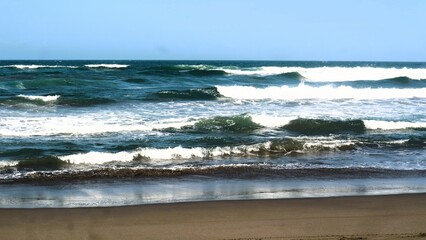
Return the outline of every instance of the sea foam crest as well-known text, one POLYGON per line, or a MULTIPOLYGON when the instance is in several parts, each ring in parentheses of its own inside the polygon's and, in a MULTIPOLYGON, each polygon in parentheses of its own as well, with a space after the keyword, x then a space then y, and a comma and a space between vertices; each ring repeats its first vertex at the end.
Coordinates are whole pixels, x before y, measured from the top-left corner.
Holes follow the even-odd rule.
POLYGON ((82 153, 59 157, 63 160, 75 164, 103 164, 103 163, 116 161, 121 162, 131 162, 135 157, 140 156, 151 161, 161 161, 158 163, 167 163, 167 160, 173 160, 182 159, 180 160, 199 158, 208 158, 234 154, 235 155, 243 153, 243 150, 254 150, 266 144, 261 144, 263 145, 232 147, 217 147, 208 149, 208 148, 197 147, 191 148, 184 148, 180 146, 169 148, 157 149, 159 148, 141 148, 131 152, 120 152, 116 153, 100 152, 94 152, 82 153))
POLYGON ((79 68, 76 66, 72 66, 54 65, 33 65, 35 64, 28 65, 19 64, 15 65, 11 65, 1 66, 0 67, 5 68, 11 68, 26 69, 30 69, 47 68, 79 68))
POLYGON ((370 120, 364 120, 364 123, 368 129, 373 129, 390 130, 405 129, 414 128, 412 129, 419 128, 426 128, 426 122, 414 122, 394 121, 390 121, 370 120))
POLYGON ((44 96, 28 95, 17 95, 17 97, 24 98, 30 100, 40 100, 44 102, 52 102, 57 100, 60 96, 61 95, 52 95, 44 96))
POLYGON ((298 118, 296 117, 276 116, 261 114, 260 115, 256 114, 250 114, 252 121, 262 126, 269 128, 276 128, 281 127, 288 124, 291 120, 294 120, 298 118))
POLYGON ((85 66, 85 67, 94 68, 126 68, 130 65, 120 64, 88 64, 86 65, 85 66))
POLYGON ((341 86, 335 87, 330 85, 317 87, 300 84, 295 87, 283 86, 279 87, 273 86, 265 88, 257 88, 250 86, 216 86, 217 90, 222 96, 234 99, 245 100, 261 100, 265 99, 278 100, 290 100, 313 99, 324 99, 328 100, 339 99, 353 99, 368 100, 391 99, 423 98, 426 98, 426 88, 408 89, 386 88, 353 88, 349 86, 341 86))
POLYGON ((225 67, 219 67, 218 70, 222 70, 229 74, 240 75, 261 75, 259 76, 275 75, 296 72, 302 75, 307 81, 324 82, 357 81, 355 80, 379 80, 396 78, 401 77, 407 77, 413 79, 426 79, 426 68, 390 68, 368 67, 320 67, 314 68, 292 67, 282 67, 266 66, 264 67, 243 69, 239 68, 225 67))
POLYGON ((161 149, 151 148, 142 148, 132 152, 120 152, 116 153, 100 152, 91 152, 71 155, 59 157, 63 160, 68 161, 74 164, 102 164, 108 162, 116 161, 121 162, 128 162, 133 160, 138 154, 151 160, 170 160, 179 158, 184 159, 190 159, 194 157, 204 157, 203 148, 183 148, 179 146, 178 147, 161 149))
POLYGON ((18 161, 9 161, 11 160, 6 161, 2 160, 4 161, 0 161, 0 169, 3 168, 5 168, 15 166, 20 162, 18 161))
POLYGON ((123 120, 124 116, 109 116, 109 118, 102 119, 97 116, 88 116, 74 115, 76 116, 56 117, 8 117, 0 118, 0 136, 21 136, 19 137, 36 136, 63 135, 88 135, 121 132, 138 132, 136 131, 149 132, 155 129, 171 128, 169 127, 179 128, 189 124, 193 124, 196 122, 185 119, 167 119, 162 121, 146 122, 142 121, 131 124, 127 121, 134 121, 131 119, 127 119, 123 120))
POLYGON ((205 148, 201 147, 185 148, 179 146, 171 148, 140 148, 130 152, 120 152, 116 153, 102 152, 94 152, 82 153, 58 157, 62 160, 75 164, 100 164, 117 161, 117 162, 144 161, 150 161, 150 163, 167 164, 177 160, 205 159, 229 156, 240 156, 259 155, 263 156, 280 154, 283 155, 290 154, 294 152, 325 151, 340 151, 341 148, 348 148, 348 146, 354 146, 355 142, 348 140, 335 140, 313 139, 310 141, 301 141, 290 139, 271 141, 250 145, 245 145, 205 148), (140 160, 136 159, 140 156, 140 160))

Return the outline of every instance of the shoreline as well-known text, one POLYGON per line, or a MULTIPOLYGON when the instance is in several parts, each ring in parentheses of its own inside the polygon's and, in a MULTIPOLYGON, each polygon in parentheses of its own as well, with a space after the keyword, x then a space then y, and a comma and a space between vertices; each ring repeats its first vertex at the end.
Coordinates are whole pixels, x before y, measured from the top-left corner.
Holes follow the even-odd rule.
POLYGON ((156 178, 127 181, 123 180, 85 182, 53 184, 12 184, 0 185, 0 208, 65 208, 88 207, 105 207, 139 205, 163 203, 196 202, 227 200, 270 199, 287 199, 350 196, 383 195, 411 193, 426 193, 426 187, 425 178, 415 178, 359 179, 330 179, 326 180, 318 179, 314 180, 304 179, 231 179, 196 177, 187 177, 185 178, 168 178, 160 179, 156 178))
POLYGON ((391 195, 285 199, 212 201, 139 205, 116 207, 81 208, 0 209, 0 233, 8 239, 350 239, 426 239, 426 193, 391 195))

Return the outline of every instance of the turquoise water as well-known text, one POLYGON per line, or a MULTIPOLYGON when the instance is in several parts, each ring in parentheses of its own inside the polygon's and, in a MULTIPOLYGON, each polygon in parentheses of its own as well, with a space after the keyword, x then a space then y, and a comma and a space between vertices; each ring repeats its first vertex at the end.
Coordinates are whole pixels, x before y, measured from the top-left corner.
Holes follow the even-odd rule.
POLYGON ((350 62, 178 61, 0 61, 0 180, 2 184, 19 182, 36 183, 57 183, 93 179, 104 181, 125 179, 129 181, 151 178, 161 181, 183 177, 202 176, 210 179, 272 179, 283 182, 296 178, 312 182, 319 179, 332 179, 339 181, 354 179, 416 177, 421 185, 426 178, 426 63, 350 62))

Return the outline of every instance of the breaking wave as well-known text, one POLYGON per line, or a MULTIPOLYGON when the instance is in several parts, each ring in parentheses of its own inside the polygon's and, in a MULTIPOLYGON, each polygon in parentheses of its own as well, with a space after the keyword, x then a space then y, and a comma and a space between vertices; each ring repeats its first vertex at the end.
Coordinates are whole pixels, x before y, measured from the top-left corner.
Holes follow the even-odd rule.
POLYGON ((47 106, 61 106, 82 107, 86 107, 103 104, 110 104, 115 102, 115 100, 106 98, 102 98, 96 97, 98 98, 88 97, 79 97, 75 98, 71 97, 63 97, 59 95, 36 96, 32 95, 18 95, 13 97, 2 99, 0 101, 0 105, 9 106, 18 106, 24 104, 24 105, 47 106))
POLYGON ((394 121, 390 121, 370 120, 364 120, 365 125, 368 129, 389 130, 406 129, 421 130, 426 128, 426 122, 414 122, 394 121))
POLYGON ((19 95, 16 97, 21 98, 22 98, 33 101, 37 101, 50 102, 58 100, 58 98, 61 96, 57 95, 40 96, 28 95, 19 95))
POLYGON ((314 68, 292 67, 272 67, 249 68, 245 69, 228 67, 220 68, 216 68, 224 71, 229 74, 240 75, 258 75, 262 76, 273 75, 277 75, 291 73, 299 73, 306 81, 325 82, 337 82, 346 81, 369 80, 379 80, 397 78, 403 77, 420 80, 421 79, 426 79, 426 69, 422 68, 419 69, 415 68, 389 68, 367 67, 320 67, 314 68))
POLYGON ((78 66, 72 66, 54 65, 33 65, 35 64, 28 65, 18 64, 16 65, 10 65, 0 66, 0 68, 8 68, 25 69, 31 69, 48 68, 78 68, 78 66))
POLYGON ((295 87, 284 86, 278 87, 273 86, 265 88, 258 88, 250 86, 216 86, 217 90, 222 96, 234 99, 245 100, 263 100, 267 99, 274 100, 290 100, 313 99, 322 99, 326 100, 345 99, 374 100, 389 99, 426 98, 426 88, 407 88, 403 89, 393 88, 353 88, 349 86, 339 86, 337 87, 330 85, 316 87, 300 84, 295 87))
MULTIPOLYGON (((158 134, 159 132, 174 133, 202 134, 215 133, 230 133, 241 134, 252 133, 262 128, 277 129, 281 129, 307 135, 313 135, 347 133, 351 133, 360 134, 367 130, 409 130, 424 131, 426 124, 425 122, 415 122, 351 119, 332 119, 300 118, 292 116, 276 116, 249 114, 241 114, 243 115, 225 116, 219 116, 208 118, 177 118, 165 119, 161 121, 135 121, 131 124, 121 116, 108 116, 111 118, 105 119, 97 115, 83 117, 79 115, 63 117, 6 117, 0 120, 0 136, 38 136, 61 135, 89 135, 104 134, 122 132, 145 132, 158 134)), ((87 106, 87 104, 99 104, 96 99, 89 100, 94 102, 85 102, 84 99, 80 99, 81 102, 65 102, 60 104, 69 104, 73 106, 87 106)), ((41 100, 28 100, 33 104, 50 104, 41 100)), ((56 101, 61 101, 62 96, 56 101)), ((108 101, 100 99, 99 101, 108 101)))
POLYGON ((121 132, 150 132, 155 129, 174 128, 179 128, 186 125, 194 123, 196 121, 189 121, 185 119, 167 119, 163 121, 145 122, 136 122, 133 124, 129 124, 121 119, 113 119, 116 118, 120 118, 120 116, 110 116, 110 119, 100 117, 96 115, 89 116, 87 115, 76 115, 63 117, 59 116, 53 117, 7 117, 0 119, 1 128, 0 129, 0 136, 19 136, 17 137, 64 135, 62 136, 75 135, 90 135, 114 133, 121 132))
POLYGON ((121 64, 87 64, 83 66, 86 66, 84 67, 93 68, 111 68, 115 69, 118 68, 126 68, 130 66, 131 65, 121 64))
POLYGON ((226 157, 236 157, 259 156, 267 157, 270 156, 280 156, 292 154, 299 154, 312 152, 329 151, 343 151, 354 150, 356 147, 355 143, 349 140, 319 140, 309 141, 290 139, 283 139, 279 140, 274 140, 263 143, 251 145, 243 145, 232 147, 216 147, 208 148, 200 147, 186 148, 179 146, 171 148, 140 148, 135 151, 129 152, 120 152, 116 153, 104 152, 94 152, 82 153, 58 157, 62 160, 75 164, 103 164, 109 162, 153 161, 164 160, 181 160, 208 159, 226 157))

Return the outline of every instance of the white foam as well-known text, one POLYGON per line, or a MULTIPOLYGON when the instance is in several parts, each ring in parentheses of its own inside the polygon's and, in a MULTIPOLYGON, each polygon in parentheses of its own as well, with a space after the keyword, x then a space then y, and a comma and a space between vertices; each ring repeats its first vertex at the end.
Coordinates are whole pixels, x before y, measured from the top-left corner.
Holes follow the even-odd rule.
POLYGON ((185 148, 178 146, 179 147, 159 149, 153 148, 140 148, 135 151, 131 152, 120 152, 116 153, 100 152, 93 152, 63 156, 59 158, 61 159, 76 164, 102 164, 108 162, 116 161, 121 162, 129 162, 133 160, 133 158, 139 154, 142 156, 147 157, 152 161, 165 160, 189 159, 198 158, 214 157, 232 154, 241 154, 242 152, 238 148, 224 147, 218 147, 209 149, 205 148, 198 147, 192 148, 185 148))
MULTIPOLYGON (((178 160, 189 160, 199 158, 207 158, 227 156, 247 156, 263 149, 269 150, 271 146, 271 142, 269 140, 268 142, 250 145, 243 145, 231 147, 225 147, 203 148, 202 147, 186 148, 179 146, 172 148, 156 149, 158 148, 140 148, 134 151, 128 152, 109 153, 107 152, 94 152, 82 153, 58 157, 65 161, 69 161, 74 164, 103 164, 109 162, 128 162, 133 161, 134 157, 138 155, 149 158, 150 163, 157 162, 161 164, 169 163, 178 160)), ((338 151, 341 146, 355 145, 355 142, 348 140, 328 140, 312 139, 303 143, 303 148, 298 150, 298 152, 311 151, 316 151, 325 148, 338 151)))
POLYGON ((313 149, 325 148, 337 150, 341 147, 346 146, 351 146, 355 145, 356 142, 355 141, 347 140, 330 140, 326 141, 317 139, 318 140, 312 140, 308 142, 304 143, 303 148, 304 146, 304 150, 313 149))
POLYGON ((413 79, 426 79, 426 68, 390 68, 368 67, 320 67, 314 68, 292 67, 277 67, 271 66, 269 67, 264 67, 243 69, 235 68, 216 68, 222 70, 229 74, 240 75, 256 75, 263 76, 274 75, 297 72, 303 76, 307 81, 324 82, 356 81, 357 80, 380 80, 401 77, 407 77, 413 79))
POLYGON ((190 159, 196 157, 200 158, 204 157, 203 148, 183 148, 179 146, 178 147, 172 148, 159 149, 151 148, 142 148, 132 152, 120 152, 116 153, 98 152, 92 152, 65 156, 59 157, 63 160, 69 161, 75 164, 102 164, 108 162, 116 161, 123 162, 128 162, 133 160, 133 158, 139 154, 146 157, 149 157, 150 160, 160 160, 183 159, 190 159))
POLYGON ((262 115, 250 115, 250 116, 252 119, 252 121, 265 127, 271 128, 275 128, 280 127, 286 125, 292 120, 297 119, 297 117, 284 117, 280 116, 262 115))
POLYGON ((407 89, 387 88, 353 88, 349 86, 340 86, 336 87, 329 85, 317 87, 308 86, 300 83, 298 86, 294 87, 285 86, 277 87, 257 88, 250 86, 215 86, 220 94, 225 97, 242 100, 260 100, 264 99, 281 100, 319 99, 325 99, 329 100, 338 99, 355 99, 368 100, 391 99, 423 98, 426 98, 426 88, 407 89))
POLYGON ((130 65, 120 64, 88 64, 84 66, 87 66, 85 67, 94 68, 126 68, 130 65))
POLYGON ((77 68, 77 66, 71 66, 53 65, 33 65, 35 64, 27 65, 23 65, 20 64, 16 65, 12 65, 0 66, 1 67, 12 67, 20 69, 30 69, 47 68, 77 68))
POLYGON ((114 161, 125 162, 132 161, 134 157, 140 154, 141 156, 148 157, 150 161, 169 160, 185 160, 197 158, 206 158, 222 156, 234 154, 234 155, 243 154, 247 154, 247 151, 253 151, 258 150, 261 146, 269 148, 269 142, 267 143, 257 144, 249 146, 225 147, 203 148, 202 147, 186 148, 179 146, 172 148, 165 148, 161 149, 153 148, 140 148, 131 152, 120 152, 116 153, 100 152, 93 152, 77 154, 65 156, 61 156, 60 159, 76 164, 101 164, 114 161))
POLYGON ((171 127, 178 128, 195 123, 195 120, 189 120, 185 118, 168 119, 152 122, 146 122, 142 121, 138 122, 133 119, 127 119, 123 116, 118 116, 110 115, 107 117, 101 117, 106 115, 101 114, 98 116, 79 116, 81 115, 69 116, 41 117, 6 117, 0 118, 0 136, 19 136, 23 137, 34 136, 65 135, 87 135, 109 133, 119 132, 152 131, 155 129, 162 129, 171 127))
POLYGON ((15 166, 20 162, 18 161, 0 161, 0 168, 10 167, 15 166))
POLYGON ((364 125, 365 123, 366 128, 371 129, 392 130, 402 129, 413 128, 426 128, 426 122, 414 122, 394 121, 388 121, 368 120, 364 120, 364 125))
POLYGON ((28 95, 17 95, 17 97, 23 98, 31 100, 40 100, 46 102, 52 102, 57 100, 60 96, 61 95, 52 95, 44 96, 28 95))
POLYGON ((206 65, 202 64, 196 65, 191 65, 181 64, 179 65, 175 65, 174 67, 182 69, 188 69, 205 70, 210 70, 215 69, 217 68, 211 65, 206 65))

